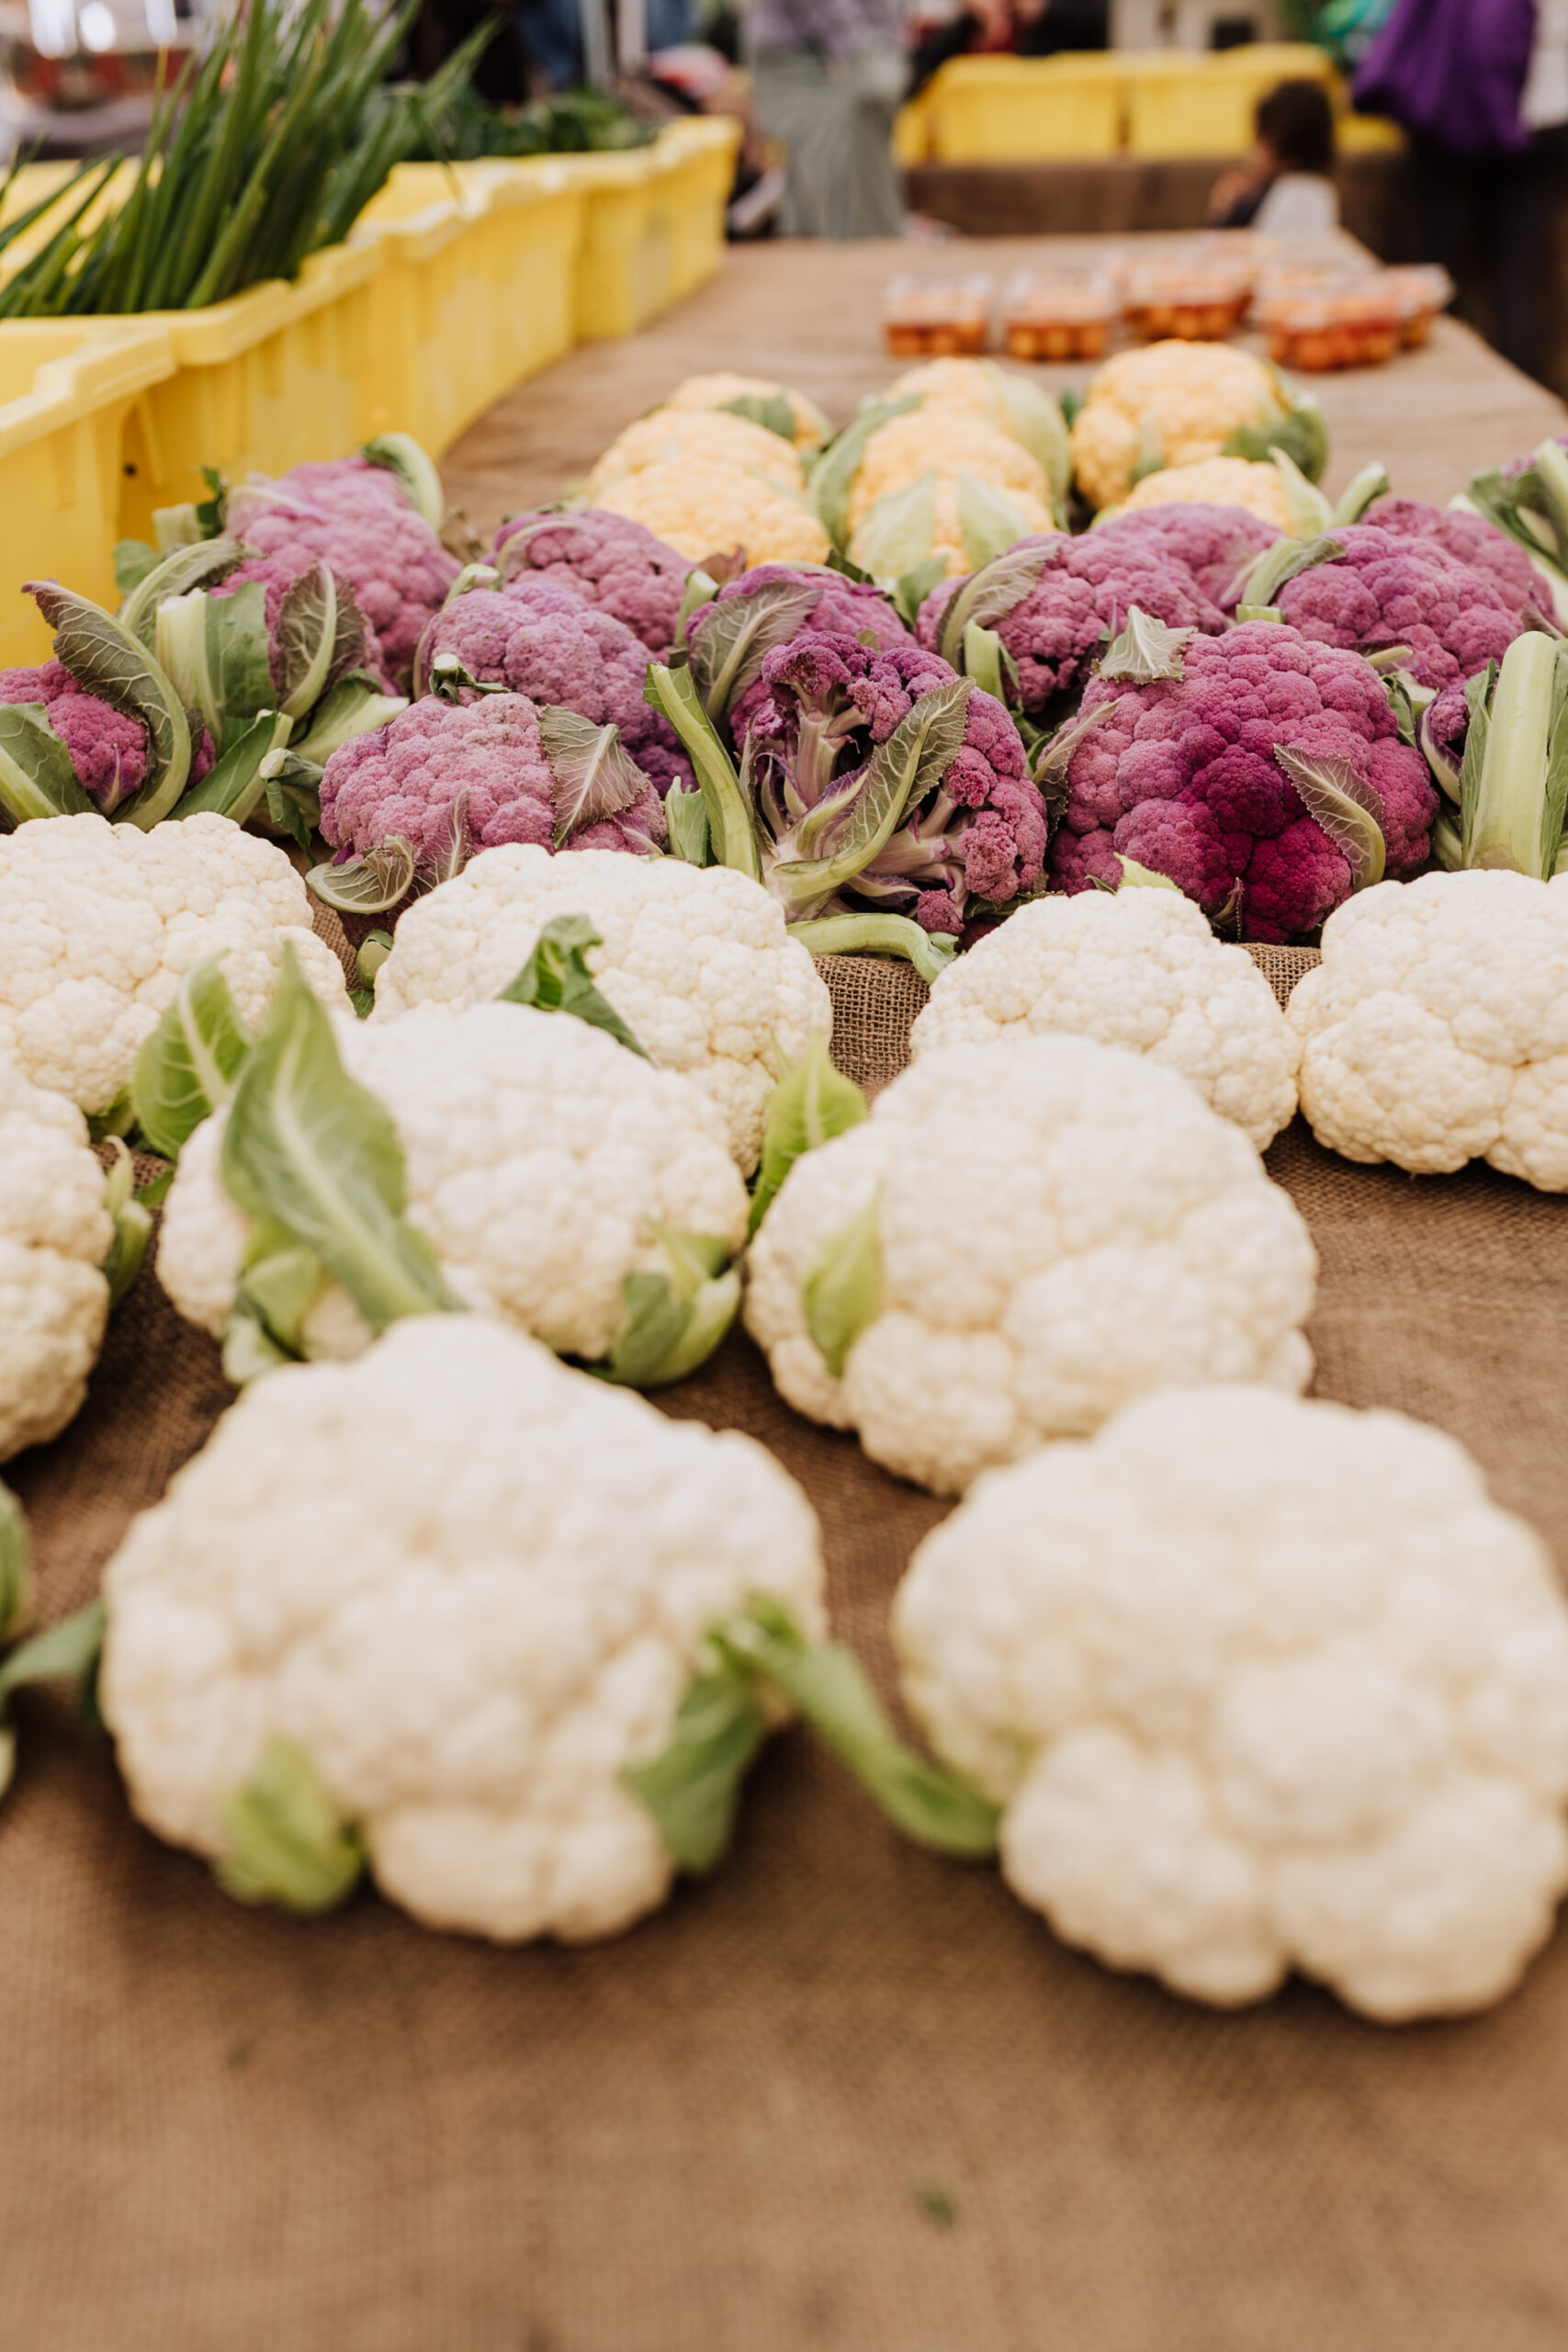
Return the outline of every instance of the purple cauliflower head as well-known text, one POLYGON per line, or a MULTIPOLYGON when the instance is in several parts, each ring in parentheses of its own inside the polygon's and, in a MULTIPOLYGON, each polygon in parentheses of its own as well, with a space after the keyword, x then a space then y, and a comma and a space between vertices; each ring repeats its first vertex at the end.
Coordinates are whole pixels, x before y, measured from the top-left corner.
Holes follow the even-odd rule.
POLYGON ((1298 573, 1278 591, 1276 600, 1288 624, 1319 643, 1370 654, 1402 644, 1411 648, 1405 666, 1420 684, 1439 689, 1456 676, 1468 676, 1500 657, 1522 628, 1517 614, 1493 579, 1459 560, 1435 538, 1404 537, 1376 526, 1359 525, 1336 529, 1331 535, 1345 549, 1342 556, 1298 573))
POLYGON ((1401 537, 1433 539, 1450 555, 1492 581, 1516 615, 1523 621, 1551 602, 1523 548, 1484 516, 1461 509, 1440 508, 1417 500, 1388 496, 1375 501, 1363 518, 1364 523, 1401 537))
POLYGON ((80 689, 59 662, 51 660, 37 668, 16 668, 0 673, 0 705, 42 704, 49 728, 67 750, 77 783, 100 812, 107 816, 140 789, 148 769, 148 739, 141 722, 80 689))
POLYGON ((1156 556, 1182 565, 1212 605, 1223 607, 1247 564, 1280 536, 1276 526, 1244 508, 1197 503, 1172 503, 1130 512, 1095 527, 1090 539, 1115 547, 1130 558, 1156 556))
POLYGON ((1109 529, 1078 537, 1052 534, 1026 538, 976 574, 940 583, 920 607, 916 628, 920 644, 956 662, 972 598, 985 598, 973 608, 996 633, 1017 667, 1020 705, 1031 716, 1042 712, 1055 695, 1078 686, 1107 640, 1119 633, 1133 605, 1167 625, 1217 634, 1227 626, 1224 616, 1183 566, 1149 551, 1114 541, 1109 529), (996 599, 1004 587, 1017 589, 1016 602, 998 613, 996 599))
POLYGON ((1121 880, 1117 852, 1168 876, 1211 914, 1238 915, 1241 936, 1277 943, 1313 931, 1351 893, 1351 862, 1307 809, 1275 749, 1346 763, 1385 837, 1387 875, 1401 878, 1425 862, 1437 797, 1421 756, 1399 740, 1396 721, 1378 676, 1360 657, 1275 624, 1258 621, 1188 645, 1180 678, 1132 687, 1099 677, 1084 695, 1081 718, 1107 714, 1080 733, 1066 767, 1066 807, 1051 854, 1052 881, 1068 893, 1121 880))
POLYGON ((722 714, 737 746, 744 741, 753 716, 767 694, 759 673, 765 651, 805 630, 873 641, 878 651, 912 642, 911 635, 886 594, 872 582, 855 582, 825 567, 778 562, 752 567, 720 587, 717 596, 692 615, 686 629, 694 670, 705 688, 705 663, 710 662, 728 620, 744 605, 756 613, 764 603, 773 609, 751 650, 750 681, 724 695, 722 714))
POLYGON ((541 580, 575 595, 629 628, 649 653, 664 659, 671 646, 691 562, 636 520, 604 510, 591 509, 573 514, 529 513, 510 517, 494 535, 493 558, 504 589, 541 580))
POLYGON ((643 701, 648 662, 648 650, 625 624, 546 579, 515 579, 505 591, 477 589, 459 596, 436 617, 421 646, 417 676, 427 682, 448 655, 479 685, 496 684, 541 705, 562 706, 600 725, 616 724, 625 748, 663 795, 675 784, 691 785, 691 768, 669 723, 643 701))
POLYGON ((558 747, 547 743, 552 715, 521 694, 504 693, 457 706, 424 697, 378 730, 352 739, 331 756, 321 783, 321 834, 342 862, 352 854, 364 856, 394 838, 407 842, 414 855, 416 876, 426 879, 457 871, 469 855, 510 842, 566 850, 598 848, 643 854, 662 847, 667 838, 661 804, 651 784, 626 760, 596 765, 589 788, 558 747))
MULTIPOLYGON (((99 812, 109 817, 138 792, 146 779, 150 763, 150 744, 143 723, 81 688, 59 662, 51 660, 37 667, 18 667, 0 672, 0 705, 42 705, 47 726, 68 753, 76 782, 99 812)), ((209 770, 214 757, 211 738, 204 728, 193 734, 190 781, 198 781, 209 770)))
POLYGON ((1030 777, 1018 731, 1004 707, 911 639, 877 650, 853 637, 809 630, 767 654, 748 738, 758 801, 778 866, 834 859, 869 789, 899 752, 894 741, 906 720, 929 721, 920 769, 914 770, 901 822, 877 853, 829 886, 835 895, 803 903, 798 912, 821 912, 832 902, 911 915, 929 932, 960 933, 976 910, 974 901, 1006 904, 1039 879, 1046 842, 1044 802, 1030 777))
POLYGON ((276 568, 265 572, 245 564, 224 584, 231 590, 248 577, 262 577, 270 582, 293 579, 320 558, 350 587, 374 641, 367 647, 366 663, 404 692, 421 637, 443 601, 460 567, 423 516, 410 504, 393 472, 357 455, 329 461, 299 463, 279 478, 240 484, 229 492, 226 527, 276 568))
MULTIPOLYGON (((274 685, 281 694, 285 689, 284 666, 278 638, 278 618, 287 593, 321 560, 313 556, 298 562, 291 553, 248 558, 209 586, 206 593, 216 601, 231 596, 248 582, 258 582, 264 588, 269 669, 274 685)), ((334 674, 360 669, 377 676, 384 691, 393 692, 395 683, 386 664, 378 641, 360 611, 353 584, 332 566, 337 597, 342 643, 341 658, 333 662, 334 674)))

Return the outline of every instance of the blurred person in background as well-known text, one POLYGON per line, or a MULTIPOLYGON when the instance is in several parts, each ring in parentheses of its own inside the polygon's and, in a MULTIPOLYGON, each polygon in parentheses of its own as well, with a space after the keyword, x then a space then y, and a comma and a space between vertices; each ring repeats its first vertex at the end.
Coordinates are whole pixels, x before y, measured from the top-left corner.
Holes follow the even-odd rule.
POLYGON ((944 62, 956 56, 1010 52, 1026 56, 1052 55, 1068 51, 1102 51, 1109 46, 1109 0, 969 0, 944 17, 920 23, 913 51, 909 96, 916 95, 944 62))
POLYGON ((908 95, 912 98, 947 62, 958 56, 1010 52, 1016 48, 1017 29, 1013 10, 1007 0, 968 0, 944 16, 928 17, 922 12, 915 23, 908 95))
POLYGON ((1323 235, 1338 226, 1338 198, 1333 179, 1334 133, 1331 106, 1322 85, 1310 79, 1282 81, 1258 102, 1255 115, 1255 145, 1246 165, 1221 176, 1211 193, 1209 220, 1214 228, 1251 228, 1263 234, 1280 236, 1323 235))
POLYGON ((1025 56, 1043 56, 1072 51, 1103 51, 1110 45, 1109 0, 1014 0, 1017 52, 1025 56))
POLYGON ((908 77, 901 0, 753 0, 746 24, 758 129, 787 149, 787 187, 779 227, 786 234, 847 239, 900 234, 904 215, 891 146, 893 120, 905 96, 908 77))
POLYGON ((1494 345, 1526 373, 1540 379, 1545 362, 1543 283, 1551 257, 1556 212, 1568 185, 1568 0, 1399 0, 1356 75, 1357 108, 1392 117, 1406 129, 1412 146, 1412 257, 1441 263, 1457 281, 1482 279, 1490 294, 1494 345))

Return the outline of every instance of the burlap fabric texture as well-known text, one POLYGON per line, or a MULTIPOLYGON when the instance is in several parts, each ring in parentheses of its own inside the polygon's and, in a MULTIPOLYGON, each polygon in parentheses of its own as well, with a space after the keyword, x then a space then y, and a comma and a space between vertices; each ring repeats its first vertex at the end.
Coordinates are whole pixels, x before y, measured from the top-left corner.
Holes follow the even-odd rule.
MULTIPOLYGON (((26 1703, 19 1781, 0 1815, 0 2346, 40 2352, 1562 2352, 1568 2324, 1568 1936, 1560 1936, 1510 2001, 1479 2020, 1379 2030, 1302 1984, 1259 2009, 1220 2017, 1063 1949, 987 1868, 941 1862, 901 1844, 798 1733, 776 1739, 753 1775, 736 1849, 721 1875, 613 1945, 504 1951, 426 1933, 369 1894, 314 1926, 243 1909, 130 1823, 107 1747, 80 1739, 50 1702, 26 1703)), ((1568 1457, 1562 1441, 1568 1254, 1563 1205, 1484 1170, 1420 1182, 1331 1159, 1297 1125, 1269 1157, 1311 1223, 1324 1265, 1314 1337, 1320 1394, 1416 1412, 1464 1436, 1506 1502, 1568 1545, 1568 1457)), ((213 1347, 175 1320, 147 1271, 116 1322, 84 1415, 62 1439, 10 1467, 33 1516, 48 1614, 84 1600, 126 1521, 202 1440, 227 1398, 213 1347)), ((780 1406, 750 1346, 739 1337, 665 1408, 754 1432, 803 1480, 821 1515, 836 1621, 886 1682, 886 1607, 911 1548, 942 1509, 780 1406)), ((897 1067, 922 990, 904 967, 834 966, 840 1058, 873 1086, 897 1067)))

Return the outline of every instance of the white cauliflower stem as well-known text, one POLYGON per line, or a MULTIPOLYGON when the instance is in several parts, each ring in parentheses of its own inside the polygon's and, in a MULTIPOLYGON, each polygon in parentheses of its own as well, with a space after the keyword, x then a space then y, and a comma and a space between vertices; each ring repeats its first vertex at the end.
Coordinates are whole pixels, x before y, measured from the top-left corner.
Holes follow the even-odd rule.
POLYGON ((1476 1157, 1547 1192, 1568 1192, 1568 875, 1545 883, 1511 871, 1473 869, 1381 885, 1348 900, 1324 926, 1322 964, 1293 989, 1287 1016, 1302 1042, 1301 1105, 1319 1141, 1356 1162, 1390 1161, 1415 1173, 1451 1172, 1476 1157))
POLYGON ((990 1046, 934 1048, 881 1094, 868 1122, 804 1155, 791 1170, 753 1244, 746 1317, 785 1399, 810 1418, 857 1430, 871 1457, 939 1493, 959 1493, 981 1469, 1018 1457, 1049 1437, 1087 1432, 1135 1393, 1163 1385, 1253 1378, 1300 1390, 1311 1373, 1311 1352, 1300 1329, 1314 1297, 1315 1255, 1295 1206, 1266 1176, 1253 1146, 1171 1070, 1075 1036, 1052 1035, 990 1046), (874 1201, 880 1248, 880 1304, 834 1377, 811 1330, 804 1288, 823 1252, 874 1201))
MULTIPOLYGON (((685 1079, 653 1068, 600 1029, 570 1015, 500 1002, 464 1008, 431 1003, 383 1025, 339 1016, 333 1026, 343 1066, 390 1112, 406 1166, 405 1216, 431 1241, 447 1287, 471 1308, 512 1321, 555 1350, 595 1361, 614 1347, 626 1323, 622 1284, 630 1272, 665 1272, 668 1260, 651 1222, 741 1245, 749 1205, 717 1107, 685 1079)), ((184 1148, 164 1213, 157 1275, 180 1314, 219 1336, 234 1305, 250 1225, 224 1192, 220 1166, 226 1111, 199 1125, 184 1148)), ((306 1318, 307 1354, 354 1354, 368 1344, 370 1331, 343 1288, 326 1280, 306 1318)))
POLYGON ((675 1867, 651 1816, 619 1777, 661 1754, 703 1657, 705 1630, 761 1592, 773 1595, 810 1631, 824 1626, 817 1522, 795 1482, 750 1438, 668 1420, 637 1397, 565 1369, 535 1343, 475 1316, 436 1315, 400 1321, 356 1364, 288 1367, 248 1390, 157 1507, 140 1515, 107 1569, 101 1700, 137 1815, 162 1837, 215 1857, 224 1850, 223 1808, 276 1740, 304 1752, 341 1818, 359 1828, 381 1890, 426 1923, 511 1941, 548 1934, 576 1939, 614 1934, 663 1901, 675 1867))
POLYGON ((57 1435, 80 1408, 101 1341, 108 1307, 108 1285, 101 1268, 114 1235, 105 1204, 103 1172, 88 1144, 85 1121, 70 1102, 30 1084, 13 1065, 0 1057, 0 1460, 57 1435))
POLYGON ((85 814, 29 821, 0 840, 0 1046, 34 1082, 65 1095, 89 1114, 107 1111, 129 1083, 139 1047, 175 997, 181 977, 196 964, 219 955, 237 1011, 249 1027, 258 1026, 272 991, 284 940, 292 944, 313 991, 328 1003, 345 1001, 345 986, 336 956, 311 933, 310 903, 302 882, 280 850, 214 813, 158 824, 147 831, 85 814))
POLYGON ((1199 906, 1173 889, 1127 888, 1032 900, 978 943, 937 978, 930 1003, 913 1024, 912 1046, 916 1057, 937 1045, 971 1045, 1062 1030, 1141 1053, 1188 1078, 1214 1110, 1241 1126, 1261 1151, 1289 1122, 1296 1107, 1295 1073, 1301 1049, 1267 982, 1244 949, 1216 941, 1199 906))
POLYGON ((525 965, 545 923, 559 915, 586 914, 603 937, 586 959, 597 985, 656 1065, 688 1075, 723 1110, 737 1163, 749 1175, 759 1162, 763 1109, 778 1071, 775 1056, 796 1061, 814 1035, 831 1032, 831 1001, 805 946, 786 937, 783 910, 757 883, 726 867, 700 870, 677 858, 647 859, 590 850, 559 858, 529 844, 491 849, 410 909, 399 923, 392 951, 377 974, 373 1024, 398 1018, 421 1002, 471 1003, 495 997, 525 965))
POLYGON ((1118 1967, 1153 1970, 1177 1991, 1224 2006, 1263 1997, 1295 1966, 1382 2020, 1470 2010, 1501 1997, 1547 1936, 1568 1878, 1568 1612, 1535 1534, 1488 1499, 1477 1468, 1452 1439, 1400 1417, 1230 1387, 1158 1395, 1134 1402, 1089 1442, 1054 1446, 987 1479, 919 1548, 895 1605, 895 1633, 908 1699, 941 1755, 1003 1806, 1000 1860, 1010 1884, 1064 1936, 1118 1967))

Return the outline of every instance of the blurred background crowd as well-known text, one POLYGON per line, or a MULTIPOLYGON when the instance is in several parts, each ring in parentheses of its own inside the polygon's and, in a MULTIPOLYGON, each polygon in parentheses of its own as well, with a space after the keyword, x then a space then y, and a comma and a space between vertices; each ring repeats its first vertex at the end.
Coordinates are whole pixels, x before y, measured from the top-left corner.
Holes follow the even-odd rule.
MULTIPOLYGON (((1568 392, 1568 336, 1558 342, 1568 277, 1568 0, 423 0, 402 70, 423 77, 488 16, 501 24, 467 95, 432 131, 433 156, 637 144, 658 120, 688 109, 733 112, 747 127, 730 214, 731 234, 849 238, 1051 228, 1250 227, 1274 236, 1321 235, 1341 218, 1388 260, 1441 262, 1461 286, 1460 308, 1516 365, 1568 392), (1062 59, 1114 50, 1211 51, 1283 39, 1311 42, 1328 62, 1324 76, 1289 75, 1258 99, 1250 153, 1213 160, 1201 187, 1167 172, 1137 217, 1094 218, 1095 197, 1081 164, 1050 187, 1051 155, 987 156, 985 198, 916 168, 903 127, 958 60, 1062 59), (1353 187, 1340 149, 1361 115, 1381 119, 1389 141, 1374 160, 1359 154, 1353 187)), ((137 139, 146 122, 157 55, 190 45, 209 0, 0 0, 0 150, 88 154, 137 139)))

